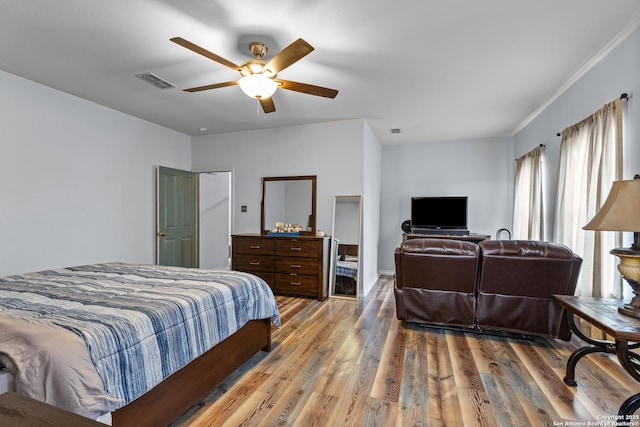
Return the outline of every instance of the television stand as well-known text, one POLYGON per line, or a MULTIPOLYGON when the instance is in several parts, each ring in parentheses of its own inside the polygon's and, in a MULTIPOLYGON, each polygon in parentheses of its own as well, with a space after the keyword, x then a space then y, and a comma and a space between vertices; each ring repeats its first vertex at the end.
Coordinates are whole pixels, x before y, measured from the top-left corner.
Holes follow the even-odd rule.
POLYGON ((487 235, 473 234, 471 233, 463 235, 443 234, 432 234, 410 233, 403 233, 403 241, 413 239, 445 239, 458 240, 469 241, 475 243, 479 243, 482 241, 491 239, 491 235, 487 235))

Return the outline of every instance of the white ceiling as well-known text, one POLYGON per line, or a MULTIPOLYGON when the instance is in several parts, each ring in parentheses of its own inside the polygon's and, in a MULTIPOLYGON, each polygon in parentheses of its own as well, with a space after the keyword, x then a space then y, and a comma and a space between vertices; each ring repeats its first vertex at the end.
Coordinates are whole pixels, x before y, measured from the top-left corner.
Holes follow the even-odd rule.
POLYGON ((610 49, 640 24, 640 0, 381 0, 181 0, 0 0, 0 69, 190 135, 220 133, 360 118, 366 118, 383 144, 439 141, 512 135, 610 49), (266 115, 236 86, 195 93, 182 92, 184 88, 238 79, 238 73, 169 41, 173 36, 180 36, 236 63, 250 58, 249 50, 238 45, 254 38, 270 41, 268 58, 301 36, 316 50, 278 75, 282 78, 338 89, 340 94, 333 100, 279 89, 273 97, 277 112, 266 115), (160 90, 134 76, 148 71, 176 85, 178 89, 160 90), (401 134, 390 134, 389 128, 401 128, 401 134))

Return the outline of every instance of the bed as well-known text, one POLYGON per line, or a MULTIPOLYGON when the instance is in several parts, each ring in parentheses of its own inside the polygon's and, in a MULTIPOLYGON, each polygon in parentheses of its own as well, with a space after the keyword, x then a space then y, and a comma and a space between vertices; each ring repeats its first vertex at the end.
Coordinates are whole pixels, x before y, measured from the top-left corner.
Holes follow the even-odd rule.
POLYGON ((336 266, 336 277, 334 294, 356 296, 357 290, 358 262, 358 254, 359 250, 357 244, 339 244, 338 248, 336 266))
POLYGON ((280 326, 280 317, 273 293, 262 279, 250 274, 225 270, 206 270, 117 263, 108 263, 65 268, 0 278, 0 367, 6 372, 0 378, 0 387, 4 381, 17 392, 91 418, 109 415, 113 426, 152 426, 167 425, 195 403, 213 387, 260 350, 269 350, 271 345, 271 325, 280 326), (11 380, 6 381, 7 372, 11 373, 11 380))

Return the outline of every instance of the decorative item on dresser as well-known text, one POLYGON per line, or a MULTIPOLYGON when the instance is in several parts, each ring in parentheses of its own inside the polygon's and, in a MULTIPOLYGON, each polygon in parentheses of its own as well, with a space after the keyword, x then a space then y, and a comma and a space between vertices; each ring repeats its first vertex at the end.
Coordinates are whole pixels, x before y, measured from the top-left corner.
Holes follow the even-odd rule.
POLYGON ((328 297, 328 287, 329 237, 301 236, 292 237, 270 236, 255 234, 232 235, 232 269, 251 273, 263 278, 276 294, 280 294, 316 298, 321 301, 328 297))

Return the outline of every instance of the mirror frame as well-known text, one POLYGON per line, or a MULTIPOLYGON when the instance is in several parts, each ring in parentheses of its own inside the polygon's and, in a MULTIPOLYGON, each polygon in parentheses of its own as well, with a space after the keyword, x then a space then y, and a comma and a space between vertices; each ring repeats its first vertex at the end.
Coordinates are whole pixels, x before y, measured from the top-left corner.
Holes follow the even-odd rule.
POLYGON ((262 184, 261 207, 261 223, 260 225, 261 235, 266 235, 271 230, 265 229, 265 192, 267 182, 282 181, 298 181, 307 180, 311 181, 312 190, 311 199, 311 216, 309 220, 310 231, 301 231, 300 235, 316 235, 316 193, 317 175, 304 175, 302 176, 293 176, 271 177, 262 177, 262 184))
POLYGON ((362 260, 361 258, 362 254, 362 195, 334 195, 333 210, 331 240, 332 238, 330 264, 330 287, 329 296, 350 299, 358 299, 360 295, 360 283, 362 260), (358 270, 356 278, 356 284, 355 295, 335 294, 336 276, 336 271, 339 241, 336 237, 336 210, 340 199, 348 200, 353 199, 354 203, 358 202, 357 227, 358 263, 358 270))

